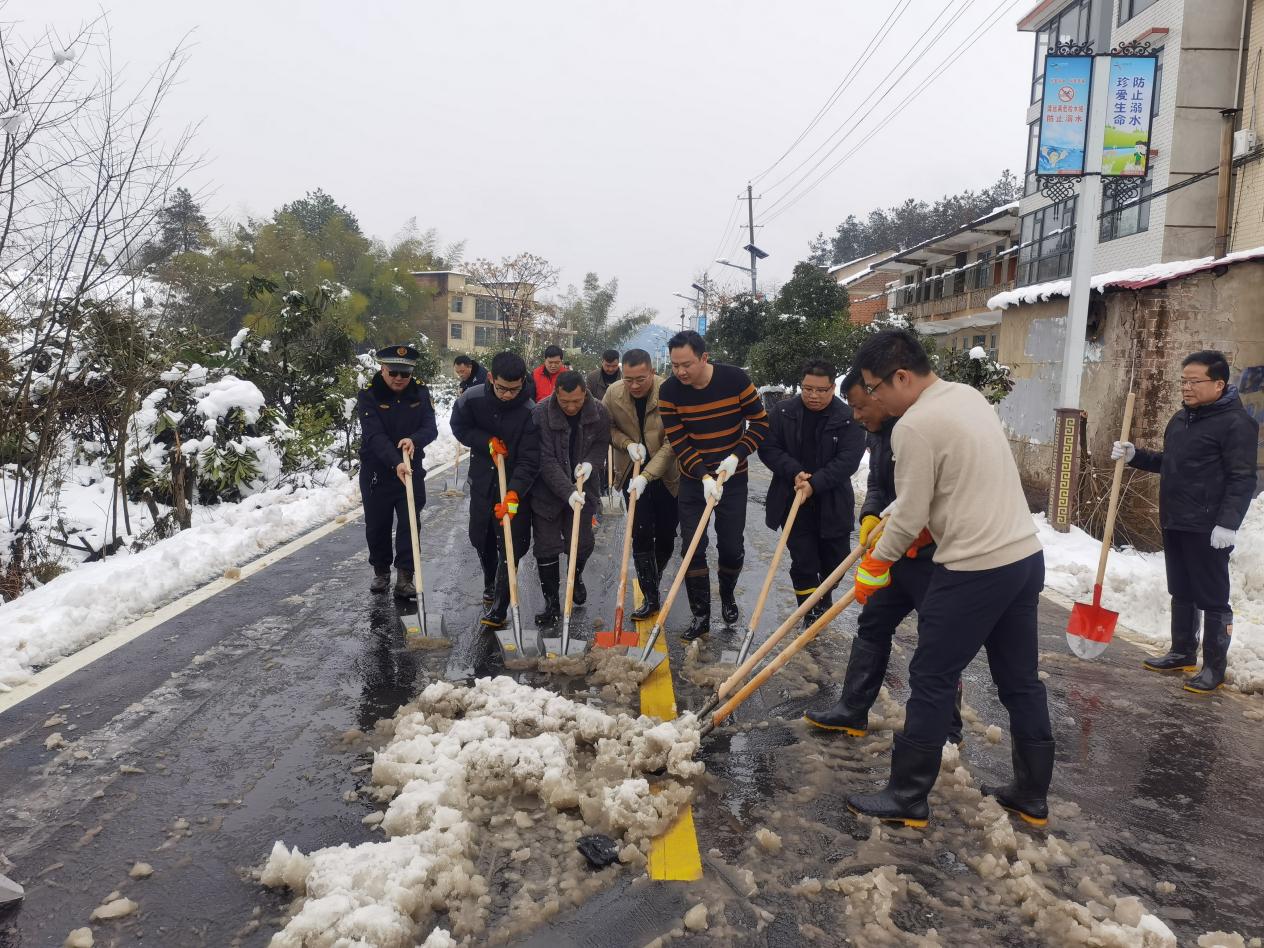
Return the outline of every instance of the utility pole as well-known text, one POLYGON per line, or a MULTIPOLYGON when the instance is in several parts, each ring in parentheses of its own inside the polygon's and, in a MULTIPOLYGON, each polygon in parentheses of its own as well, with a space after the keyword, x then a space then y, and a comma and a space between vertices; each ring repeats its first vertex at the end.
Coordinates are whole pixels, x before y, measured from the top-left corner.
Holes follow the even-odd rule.
POLYGON ((686 328, 686 312, 685 307, 681 307, 680 316, 680 327, 683 332, 686 328))
POLYGON ((757 292, 757 257, 755 248, 754 233, 755 228, 753 216, 753 198, 752 185, 748 182, 747 192, 748 210, 748 219, 750 254, 751 292, 754 297, 757 292))

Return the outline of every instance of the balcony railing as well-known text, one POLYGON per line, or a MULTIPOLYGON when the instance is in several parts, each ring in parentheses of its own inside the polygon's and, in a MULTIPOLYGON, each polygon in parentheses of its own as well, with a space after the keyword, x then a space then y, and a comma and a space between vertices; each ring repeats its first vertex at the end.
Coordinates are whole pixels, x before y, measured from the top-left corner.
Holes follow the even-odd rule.
POLYGON ((1007 281, 984 288, 968 290, 934 299, 912 303, 905 303, 903 292, 896 290, 894 310, 905 314, 915 320, 931 319, 939 317, 946 317, 960 313, 986 310, 988 299, 997 294, 1015 288, 1015 281, 1007 281))

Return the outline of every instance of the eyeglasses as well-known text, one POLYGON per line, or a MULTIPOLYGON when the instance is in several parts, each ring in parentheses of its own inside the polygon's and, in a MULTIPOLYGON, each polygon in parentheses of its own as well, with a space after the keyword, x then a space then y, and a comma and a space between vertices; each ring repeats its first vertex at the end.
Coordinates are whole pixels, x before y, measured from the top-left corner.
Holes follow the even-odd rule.
POLYGON ((493 383, 494 390, 501 395, 514 395, 521 391, 523 387, 522 381, 516 387, 511 387, 503 385, 497 381, 493 383))
POLYGON ((1198 379, 1181 379, 1178 383, 1179 387, 1193 386, 1205 382, 1216 381, 1210 378, 1202 378, 1198 379))
POLYGON ((388 370, 389 375, 394 378, 402 378, 406 379, 411 377, 412 373, 411 370, 388 370))
POLYGON ((815 395, 824 395, 833 393, 833 388, 831 385, 821 386, 814 386, 804 385, 800 387, 804 394, 815 395))
POLYGON ((876 390, 884 384, 886 384, 899 369, 896 369, 884 376, 876 383, 872 385, 865 384, 863 387, 867 395, 872 396, 876 390))

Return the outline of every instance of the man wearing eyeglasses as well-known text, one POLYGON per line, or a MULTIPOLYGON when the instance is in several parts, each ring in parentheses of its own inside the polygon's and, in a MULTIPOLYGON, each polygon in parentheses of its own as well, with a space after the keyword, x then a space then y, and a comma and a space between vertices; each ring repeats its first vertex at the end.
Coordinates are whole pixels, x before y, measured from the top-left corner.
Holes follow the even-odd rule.
POLYGON ((418 512, 425 506, 424 448, 438 437, 434 406, 426 386, 418 384, 413 375, 420 353, 412 346, 388 346, 376 351, 380 371, 357 396, 357 414, 361 423, 360 472, 359 477, 370 563, 375 573, 369 589, 375 593, 385 592, 390 584, 392 559, 397 571, 395 594, 401 597, 416 596, 406 490, 404 456, 410 457, 414 497, 418 512), (396 531, 393 554, 391 530, 396 531))
POLYGON ((469 538, 479 556, 484 578, 482 623, 489 628, 502 628, 505 624, 509 601, 508 573, 501 519, 509 516, 516 562, 526 555, 530 540, 529 493, 540 467, 540 440, 532 414, 534 404, 526 364, 519 354, 501 351, 491 360, 488 382, 470 388, 454 402, 450 422, 453 435, 470 450, 470 501, 469 538), (506 469, 507 494, 501 501, 495 458, 501 456, 506 469))
POLYGON ((1229 558, 1256 487, 1259 426, 1243 406, 1235 386, 1229 385, 1229 365, 1222 352, 1204 349, 1183 359, 1180 386, 1182 405, 1166 427, 1162 451, 1140 449, 1130 442, 1114 442, 1111 459, 1124 458, 1132 467, 1160 474, 1159 503, 1168 589, 1171 597, 1171 648, 1165 655, 1144 661, 1145 668, 1162 673, 1195 671, 1198 655, 1199 611, 1203 613, 1203 668, 1183 684, 1186 691, 1202 694, 1214 692, 1224 681, 1233 624, 1230 596, 1229 558))
POLYGON ((927 799, 939 773, 942 749, 950 731, 959 675, 984 647, 1000 700, 1009 714, 1014 780, 1004 787, 982 789, 1030 824, 1044 825, 1048 817, 1047 792, 1052 777, 1054 746, 1044 684, 1038 676, 1038 603, 1044 583, 1044 557, 1006 435, 995 410, 975 388, 938 378, 918 337, 908 330, 882 330, 865 342, 854 359, 869 392, 889 414, 901 417, 892 432, 897 499, 880 540, 856 571, 855 592, 862 605, 891 582, 891 568, 925 535, 937 543, 933 572, 918 614, 918 643, 910 664, 910 687, 903 732, 894 736, 890 777, 886 787, 875 793, 850 795, 848 805, 853 812, 912 827, 926 827, 930 815, 927 799))
MULTIPOLYGON (((790 575, 796 597, 800 605, 815 592, 823 579, 846 557, 854 520, 855 500, 851 480, 865 451, 865 432, 853 419, 852 410, 834 394, 835 369, 823 360, 810 359, 803 365, 800 397, 781 400, 770 413, 770 431, 757 453, 774 475, 766 497, 766 526, 775 531, 784 527, 796 491, 805 496, 786 542, 791 558, 790 575)), ((830 606, 832 592, 827 592, 804 620, 809 625, 830 606)))

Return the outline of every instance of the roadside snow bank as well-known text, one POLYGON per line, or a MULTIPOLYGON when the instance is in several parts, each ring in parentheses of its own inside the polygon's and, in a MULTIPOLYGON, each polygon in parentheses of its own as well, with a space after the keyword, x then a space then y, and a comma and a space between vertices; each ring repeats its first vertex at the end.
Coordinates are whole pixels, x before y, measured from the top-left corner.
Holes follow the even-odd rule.
MULTIPOLYGON (((377 729, 391 741, 376 754, 371 775, 379 797, 391 799, 381 826, 387 841, 331 847, 306 855, 277 841, 260 878, 264 886, 287 886, 301 896, 287 926, 272 939, 273 948, 311 948, 344 944, 415 945, 433 913, 445 912, 451 933, 459 938, 483 932, 494 912, 498 936, 505 937, 517 926, 526 931, 567 904, 576 904, 610 881, 611 872, 590 870, 575 846, 582 835, 604 832, 619 843, 621 862, 642 863, 650 840, 665 831, 693 794, 680 780, 660 780, 653 791, 644 775, 661 770, 677 778, 693 777, 704 769, 693 757, 700 743, 698 721, 690 715, 671 722, 608 712, 499 676, 465 687, 437 681, 377 729)), ((430 933, 435 944, 446 944, 447 929, 430 933)))
MULTIPOLYGON (((1230 560, 1234 633, 1228 659, 1227 680, 1244 692, 1264 692, 1264 494, 1254 500, 1237 535, 1237 543, 1230 560)), ((1170 643, 1170 608, 1163 554, 1124 549, 1111 551, 1103 591, 1103 607, 1119 613, 1121 623, 1144 640, 1166 648, 1170 643)), ((1046 586, 1078 601, 1090 602, 1101 542, 1075 527, 1065 535, 1052 529, 1043 514, 1035 517, 1046 558, 1046 586)))

